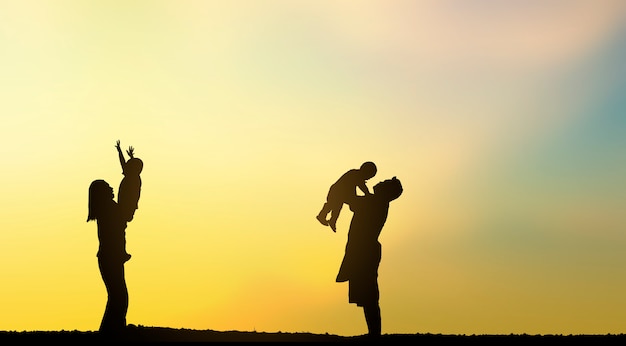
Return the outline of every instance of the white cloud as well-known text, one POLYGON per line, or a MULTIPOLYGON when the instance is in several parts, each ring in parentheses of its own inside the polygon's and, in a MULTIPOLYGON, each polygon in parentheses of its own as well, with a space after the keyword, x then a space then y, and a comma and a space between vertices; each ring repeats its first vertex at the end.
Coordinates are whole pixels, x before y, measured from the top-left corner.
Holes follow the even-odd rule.
POLYGON ((445 67, 455 64, 469 65, 474 64, 498 64, 510 68, 532 68, 564 63, 585 54, 607 39, 622 26, 626 17, 626 3, 619 0, 582 1, 562 1, 558 0, 538 1, 445 0, 441 1, 377 1, 364 3, 351 1, 317 2, 308 3, 315 15, 325 17, 318 23, 332 27, 331 31, 348 48, 357 50, 364 54, 381 54, 388 58, 395 57, 394 62, 408 66, 419 66, 443 63, 445 67))

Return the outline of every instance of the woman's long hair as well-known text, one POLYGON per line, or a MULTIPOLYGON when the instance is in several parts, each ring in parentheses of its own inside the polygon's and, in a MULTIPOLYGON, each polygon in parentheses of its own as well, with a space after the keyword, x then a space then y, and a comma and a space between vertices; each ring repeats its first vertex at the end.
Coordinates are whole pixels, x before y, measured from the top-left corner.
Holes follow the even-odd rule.
POLYGON ((99 179, 93 181, 90 185, 89 189, 88 202, 88 214, 87 221, 95 220, 102 215, 105 209, 106 204, 111 197, 111 189, 108 183, 103 180, 99 179))

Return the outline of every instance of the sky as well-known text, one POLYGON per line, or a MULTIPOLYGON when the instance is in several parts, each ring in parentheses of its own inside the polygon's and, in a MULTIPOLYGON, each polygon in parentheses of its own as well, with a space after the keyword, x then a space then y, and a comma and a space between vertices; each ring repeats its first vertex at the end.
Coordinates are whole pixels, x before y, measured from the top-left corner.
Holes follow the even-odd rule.
POLYGON ((114 143, 132 147, 144 163, 140 206, 126 231, 127 249, 133 257, 125 266, 130 299, 127 322, 136 325, 195 329, 329 333, 348 336, 368 333, 361 308, 348 303, 348 283, 336 283, 352 212, 344 207, 335 233, 315 220, 330 186, 341 174, 370 160, 379 168, 367 187, 395 176, 403 183, 404 194, 390 205, 389 216, 379 239, 383 247, 379 279, 382 333, 505 334, 600 334, 625 332, 626 318, 626 125, 626 6, 622 0, 517 0, 227 1, 0 1, 0 156, 2 160, 0 206, 0 330, 98 330, 107 295, 97 267, 97 225, 87 221, 87 189, 92 180, 105 179, 117 191, 122 174, 114 143))

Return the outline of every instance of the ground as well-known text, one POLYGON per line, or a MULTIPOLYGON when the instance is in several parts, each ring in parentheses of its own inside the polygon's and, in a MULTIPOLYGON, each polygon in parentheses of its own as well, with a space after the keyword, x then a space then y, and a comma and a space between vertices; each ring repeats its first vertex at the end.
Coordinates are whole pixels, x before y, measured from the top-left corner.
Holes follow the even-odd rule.
MULTIPOLYGON (((0 344, 17 343, 24 344, 34 342, 42 344, 47 343, 81 343, 105 341, 141 342, 205 342, 209 343, 224 342, 355 342, 369 342, 373 340, 365 336, 343 336, 327 334, 299 333, 288 333, 278 332, 274 333, 256 332, 224 331, 180 329, 161 327, 150 327, 130 325, 124 335, 117 336, 114 340, 105 338, 95 331, 0 331, 0 344)), ((570 344, 574 342, 611 343, 623 345, 626 340, 626 334, 590 335, 481 335, 454 335, 432 334, 384 334, 377 340, 385 343, 420 344, 420 345, 447 344, 466 345, 470 344, 481 345, 491 344, 495 345, 548 344, 570 344)))

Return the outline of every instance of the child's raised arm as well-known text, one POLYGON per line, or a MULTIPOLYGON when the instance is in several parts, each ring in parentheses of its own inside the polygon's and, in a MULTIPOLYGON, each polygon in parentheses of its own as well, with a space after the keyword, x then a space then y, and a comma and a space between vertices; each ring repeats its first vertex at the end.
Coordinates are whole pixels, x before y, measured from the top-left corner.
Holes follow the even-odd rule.
POLYGON ((134 148, 131 146, 130 145, 128 151, 127 149, 127 154, 128 154, 130 158, 134 158, 134 148))
POLYGON ((120 140, 117 140, 116 145, 116 149, 117 149, 120 162, 120 163, 123 169, 125 165, 125 160, 123 154, 123 153, 120 146, 120 140))

